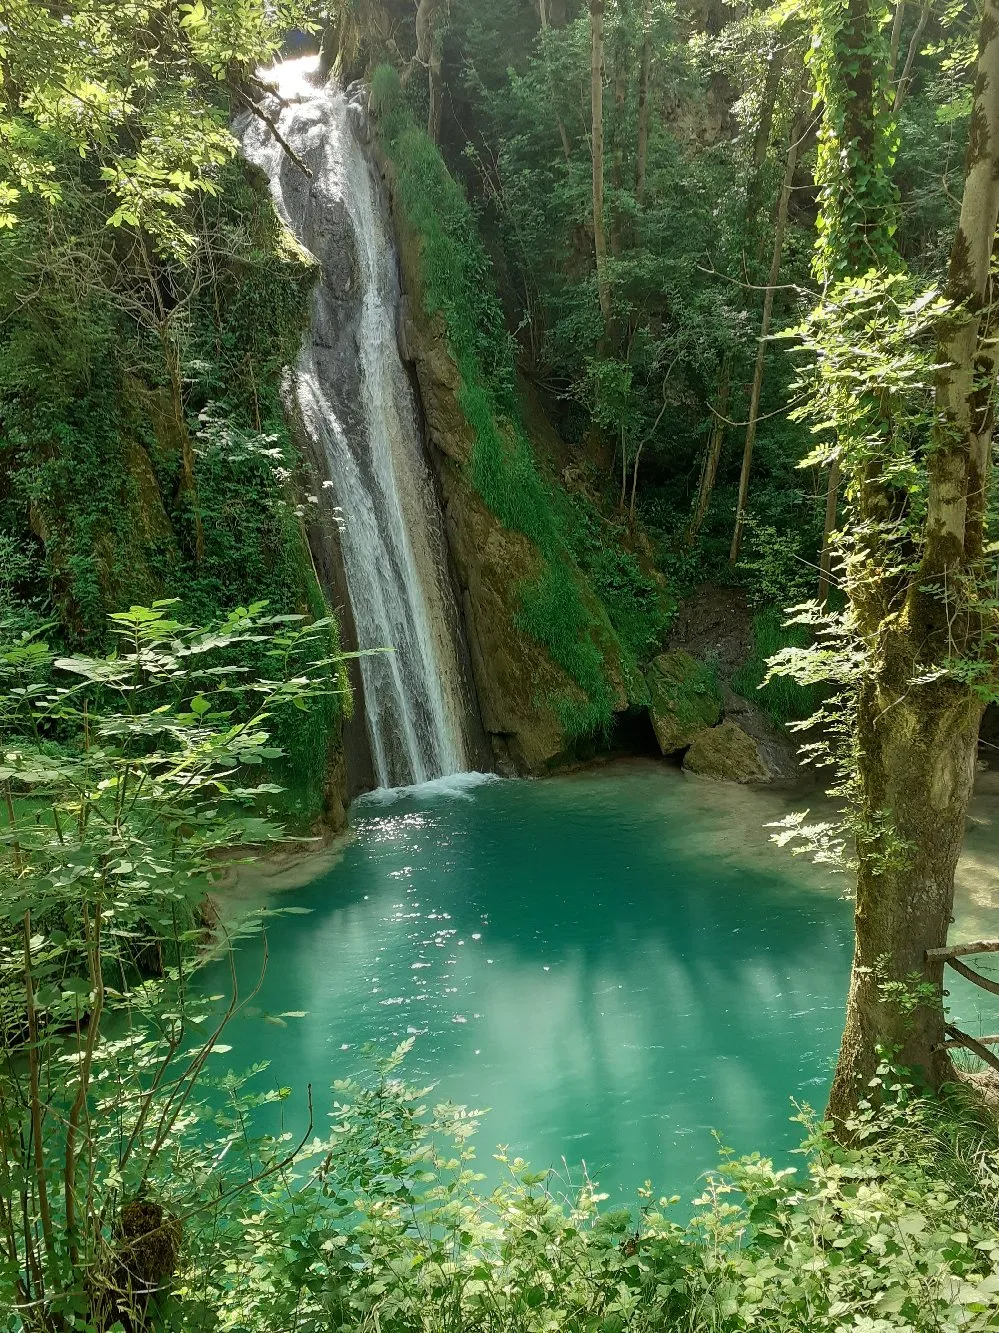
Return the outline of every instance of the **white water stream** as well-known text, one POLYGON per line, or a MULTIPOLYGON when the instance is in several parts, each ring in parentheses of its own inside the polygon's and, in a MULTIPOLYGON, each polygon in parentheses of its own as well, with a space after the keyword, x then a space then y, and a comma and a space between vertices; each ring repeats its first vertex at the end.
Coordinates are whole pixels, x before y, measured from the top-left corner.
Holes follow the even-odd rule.
POLYGON ((342 558, 360 649, 379 650, 361 659, 364 710, 377 782, 386 788, 417 784, 466 770, 469 766, 463 731, 465 709, 456 641, 457 615, 449 583, 441 514, 423 450, 412 388, 398 351, 396 328, 400 296, 396 260, 378 180, 358 134, 365 116, 340 90, 319 84, 314 57, 279 63, 263 77, 279 91, 264 104, 286 142, 313 173, 310 180, 260 119, 247 113, 236 124, 245 156, 266 173, 279 216, 323 270, 313 298, 311 326, 292 377, 298 415, 326 468, 322 494, 340 510, 342 558))

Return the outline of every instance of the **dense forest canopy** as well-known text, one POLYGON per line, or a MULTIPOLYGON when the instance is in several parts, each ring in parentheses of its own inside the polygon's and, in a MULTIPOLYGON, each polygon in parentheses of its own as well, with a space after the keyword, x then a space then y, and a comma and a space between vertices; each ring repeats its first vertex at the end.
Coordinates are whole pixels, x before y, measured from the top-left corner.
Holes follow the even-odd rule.
MULTIPOLYGON (((996 1120, 951 1059, 957 1045, 998 1069, 991 1043, 958 1032, 944 1010, 948 931, 985 710, 998 701, 993 437, 997 346, 992 292, 999 203, 999 9, 995 4, 812 0, 803 6, 660 0, 134 0, 0 0, 0 1026, 0 1325, 11 1330, 295 1329, 468 1330, 981 1330, 999 1324, 996 1120), (612 751, 624 735, 679 755, 707 731, 752 744, 723 714, 758 687, 767 726, 793 724, 842 813, 832 821, 787 820, 777 838, 845 869, 856 885, 856 949, 842 1046, 826 1118, 804 1114, 806 1168, 797 1176, 758 1157, 725 1166, 685 1224, 646 1186, 637 1215, 606 1209, 591 1183, 565 1203, 518 1159, 498 1192, 480 1195, 469 1144, 476 1116, 407 1086, 397 1072, 411 1042, 382 1057, 370 1082, 338 1084, 332 1111, 309 1089, 306 1135, 256 1135, 252 1114, 291 1093, 211 1071, 229 1023, 254 997, 202 995, 198 968, 234 945, 205 902, 224 861, 303 831, 343 827, 353 710, 365 705, 336 558, 348 514, 328 514, 292 376, 326 272, 273 205, 263 173, 239 156, 249 123, 265 132, 299 192, 319 190, 317 159, 288 140, 276 61, 303 51, 347 90, 398 241, 398 338, 442 502, 481 725, 496 764, 531 774, 612 751), (670 633, 705 589, 752 625, 741 662, 695 661, 670 633)), ((343 307, 361 269, 356 255, 344 268, 343 307)))

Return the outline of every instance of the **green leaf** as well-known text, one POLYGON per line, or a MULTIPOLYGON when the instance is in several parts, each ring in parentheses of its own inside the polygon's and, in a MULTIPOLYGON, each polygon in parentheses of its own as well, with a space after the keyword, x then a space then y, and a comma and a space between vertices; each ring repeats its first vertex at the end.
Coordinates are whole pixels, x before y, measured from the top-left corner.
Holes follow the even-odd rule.
POLYGON ((186 10, 185 16, 181 21, 180 26, 185 29, 189 29, 206 26, 208 19, 203 0, 195 0, 195 3, 182 6, 182 10, 186 10))

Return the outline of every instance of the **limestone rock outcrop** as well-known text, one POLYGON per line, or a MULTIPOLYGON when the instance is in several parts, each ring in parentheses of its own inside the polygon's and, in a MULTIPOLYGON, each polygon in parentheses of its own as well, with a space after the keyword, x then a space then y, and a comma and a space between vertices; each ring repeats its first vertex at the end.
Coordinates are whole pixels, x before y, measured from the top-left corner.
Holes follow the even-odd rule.
MULTIPOLYGON (((393 200, 393 211, 404 296, 399 319, 399 345, 417 380, 431 462, 439 488, 455 584, 458 591, 481 718, 498 770, 510 774, 543 774, 572 756, 557 701, 588 702, 580 687, 552 658, 545 647, 517 624, 522 588, 537 579, 542 570, 542 557, 533 542, 521 533, 504 527, 475 491, 468 474, 474 436, 460 404, 461 379, 448 345, 443 318, 427 315, 423 306, 420 241, 393 200)), ((608 677, 617 712, 628 707, 627 691, 619 668, 608 655, 608 677)), ((391 197, 392 172, 385 164, 391 197)))
POLYGON ((734 722, 727 720, 718 725, 700 731, 693 739, 684 757, 683 771, 714 780, 741 783, 768 782, 772 776, 761 754, 758 742, 734 722))
POLYGON ((675 650, 656 657, 644 673, 650 697, 649 711, 657 739, 664 755, 674 754, 686 748, 699 733, 714 726, 721 718, 722 702, 719 688, 712 672, 683 650, 675 650))
POLYGON ((762 760, 769 772, 772 780, 783 782, 798 782, 802 776, 797 757, 800 738, 786 727, 779 726, 758 706, 723 685, 723 719, 734 722, 755 741, 762 760))

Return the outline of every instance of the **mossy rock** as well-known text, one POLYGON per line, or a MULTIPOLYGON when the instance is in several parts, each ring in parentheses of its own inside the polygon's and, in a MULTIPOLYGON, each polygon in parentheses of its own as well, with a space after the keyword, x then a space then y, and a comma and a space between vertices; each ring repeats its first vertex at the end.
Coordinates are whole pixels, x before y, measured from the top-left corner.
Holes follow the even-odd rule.
POLYGON ((699 733, 714 726, 721 718, 722 704, 721 692, 715 673, 681 649, 659 655, 645 671, 650 701, 649 712, 662 753, 669 755, 685 749, 699 733))
POLYGON ((705 729, 695 736, 684 758, 684 771, 715 780, 742 783, 766 782, 770 780, 771 774, 761 754, 757 741, 734 722, 726 721, 717 726, 705 729))

